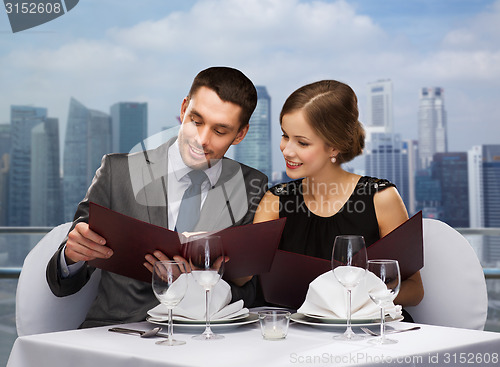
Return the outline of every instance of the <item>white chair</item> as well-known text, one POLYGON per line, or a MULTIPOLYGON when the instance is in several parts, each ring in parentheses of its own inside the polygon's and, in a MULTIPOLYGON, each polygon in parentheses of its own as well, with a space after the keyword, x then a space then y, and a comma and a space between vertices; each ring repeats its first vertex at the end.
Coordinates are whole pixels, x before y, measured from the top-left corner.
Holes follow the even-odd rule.
POLYGON ((90 306, 96 295, 100 277, 100 270, 96 270, 87 284, 78 293, 65 297, 57 297, 53 295, 46 281, 46 267, 49 260, 53 255, 65 237, 72 223, 65 223, 54 228, 42 238, 26 257, 18 282, 16 294, 16 325, 18 336, 44 333, 48 332, 75 329, 82 323, 90 306))
POLYGON ((406 308, 417 323, 482 330, 486 322, 488 303, 486 284, 482 267, 475 252, 466 239, 457 231, 445 223, 438 220, 425 218, 423 221, 424 267, 420 270, 422 278, 425 294, 423 299, 419 305, 406 308))

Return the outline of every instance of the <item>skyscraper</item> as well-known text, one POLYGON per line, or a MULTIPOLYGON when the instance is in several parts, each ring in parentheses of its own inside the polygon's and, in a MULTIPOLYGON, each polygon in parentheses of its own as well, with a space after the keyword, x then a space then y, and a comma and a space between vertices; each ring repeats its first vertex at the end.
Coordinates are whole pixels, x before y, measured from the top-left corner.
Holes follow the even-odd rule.
MULTIPOLYGON (((470 198, 471 226, 476 227, 500 227, 500 145, 484 145, 473 147, 469 152, 469 165, 471 173, 469 187, 470 198), (477 174, 477 178, 472 176, 477 174)), ((483 243, 483 262, 495 266, 500 262, 500 237, 496 236, 485 236, 483 243)))
POLYGON ((435 87, 437 88, 422 88, 420 92, 420 100, 418 116, 419 149, 420 169, 429 167, 435 153, 447 152, 447 125, 446 112, 444 106, 443 88, 435 87))
POLYGON ((251 117, 249 130, 244 140, 235 147, 235 160, 259 170, 269 177, 272 176, 271 138, 271 99, 264 86, 257 86, 258 101, 256 108, 251 117))
POLYGON ((407 208, 410 203, 408 150, 406 145, 402 142, 399 134, 394 134, 393 109, 393 84, 391 80, 387 79, 383 79, 368 84, 367 97, 367 117, 365 129, 366 131, 366 147, 364 156, 365 162, 365 175, 387 179, 395 184, 407 208))
POLYGON ((366 175, 376 177, 387 179, 396 185, 401 196, 406 206, 409 206, 408 152, 404 147, 399 134, 383 133, 372 133, 370 142, 367 142, 365 162, 365 169, 366 175))
POLYGON ((9 183, 8 218, 7 222, 9 226, 30 226, 30 211, 31 167, 32 153, 31 136, 32 130, 35 126, 44 122, 47 116, 47 109, 29 106, 11 106, 11 146, 9 178, 9 183))
POLYGON ((427 218, 440 219, 442 212, 441 204, 442 202, 442 195, 441 184, 439 180, 432 177, 432 173, 430 167, 416 172, 415 179, 415 187, 416 211, 423 211, 423 217, 427 218))
POLYGON ((31 226, 54 226, 63 223, 62 202, 62 195, 60 173, 59 144, 59 124, 58 119, 51 118, 47 118, 45 122, 37 125, 31 130, 31 150, 32 154, 31 165, 30 214, 30 222, 31 226))
POLYGON ((112 124, 112 151, 116 153, 128 153, 135 145, 139 143, 147 137, 147 103, 123 102, 113 104, 110 109, 112 124))
POLYGON ((7 224, 8 193, 8 176, 10 163, 11 143, 11 124, 1 124, 0 127, 0 226, 6 226, 7 224))
POLYGON ((469 198, 469 210, 470 226, 473 228, 479 228, 484 227, 483 198, 483 187, 482 182, 483 172, 482 155, 483 147, 479 145, 477 146, 473 146, 468 152, 468 176, 469 198))
POLYGON ((99 166, 103 155, 111 152, 111 119, 107 114, 89 109, 72 97, 70 103, 64 148, 63 164, 64 172, 63 178, 64 188, 64 219, 67 221, 72 219, 78 204, 84 197, 94 175, 96 170, 99 166))
POLYGON ((447 153, 436 153, 431 164, 432 178, 439 181, 441 189, 441 205, 442 212, 439 219, 454 227, 470 227, 469 214, 469 192, 467 160, 467 152, 449 152, 447 153))
POLYGON ((387 79, 383 79, 375 82, 368 83, 367 116, 367 121, 365 121, 367 128, 370 132, 378 132, 393 133, 393 85, 391 80, 387 79))
POLYGON ((414 215, 417 211, 416 209, 415 186, 415 172, 417 171, 418 163, 418 141, 414 140, 404 140, 403 143, 403 149, 404 153, 407 157, 408 173, 408 202, 407 209, 410 216, 414 215))

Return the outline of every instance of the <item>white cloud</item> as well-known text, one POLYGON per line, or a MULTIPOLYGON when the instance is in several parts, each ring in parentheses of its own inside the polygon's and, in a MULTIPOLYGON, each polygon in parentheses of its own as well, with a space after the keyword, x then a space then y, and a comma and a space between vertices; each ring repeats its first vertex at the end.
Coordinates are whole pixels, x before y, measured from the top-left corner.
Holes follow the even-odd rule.
POLYGON ((332 50, 336 47, 355 49, 359 47, 373 48, 377 46, 376 39, 384 33, 367 17, 358 15, 345 1, 330 3, 322 2, 302 3, 296 0, 255 0, 250 2, 242 0, 206 0, 198 2, 188 13, 173 13, 158 21, 146 21, 128 29, 115 28, 109 31, 109 36, 117 42, 138 50, 144 50, 161 53, 176 53, 182 58, 182 54, 207 56, 220 54, 229 55, 236 53, 242 57, 260 52, 265 54, 278 52, 316 49, 332 50))
POLYGON ((500 18, 500 0, 486 12, 478 15, 444 35, 438 49, 423 52, 396 33, 380 27, 375 20, 360 14, 346 1, 252 0, 201 0, 187 11, 170 13, 152 20, 144 20, 129 28, 111 26, 101 39, 81 38, 57 47, 34 44, 30 47, 18 48, 0 57, 0 78, 3 87, 0 93, 0 122, 8 120, 8 109, 11 104, 34 104, 49 108, 49 113, 65 124, 69 97, 73 96, 89 107, 107 112, 111 104, 125 100, 138 100, 149 102, 150 133, 156 133, 160 127, 174 122, 182 99, 194 75, 200 70, 211 65, 229 65, 242 69, 256 84, 266 85, 273 101, 273 115, 276 120, 283 101, 294 89, 305 83, 324 78, 335 78, 351 84, 358 94, 363 107, 366 83, 381 78, 392 78, 395 86, 395 108, 396 126, 406 133, 415 134, 419 88, 430 85, 442 85, 447 93, 446 105, 450 116, 469 116, 478 95, 494 106, 489 110, 483 109, 477 113, 499 121, 500 111, 497 103, 500 87, 500 18), (480 87, 488 86, 489 93, 482 93, 480 87), (461 90, 459 98, 451 89, 461 90))
POLYGON ((463 50, 500 50, 500 44, 498 41, 500 38, 500 1, 497 0, 487 9, 472 18, 460 27, 449 32, 443 39, 443 47, 448 49, 463 50))

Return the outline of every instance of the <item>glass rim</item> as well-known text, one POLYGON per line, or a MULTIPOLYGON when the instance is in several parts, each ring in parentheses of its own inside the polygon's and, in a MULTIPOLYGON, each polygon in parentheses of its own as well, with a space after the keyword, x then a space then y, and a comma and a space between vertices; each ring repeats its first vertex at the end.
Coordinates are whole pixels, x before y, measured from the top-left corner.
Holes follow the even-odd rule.
POLYGON ((364 236, 362 235, 357 235, 351 234, 349 235, 338 235, 334 238, 346 239, 359 238, 363 238, 364 241, 364 236))
POLYGON ((175 265, 179 267, 180 264, 182 267, 181 271, 184 270, 182 271, 186 273, 190 272, 186 262, 179 260, 156 260, 153 265, 153 270, 152 272, 154 275, 155 271, 154 269, 162 265, 166 266, 171 265, 175 265))
POLYGON ((258 315, 268 316, 269 315, 282 315, 286 316, 291 315, 291 312, 286 310, 261 310, 263 311, 258 311, 258 315))
POLYGON ((379 264, 388 263, 399 263, 398 260, 392 259, 370 259, 372 260, 367 260, 367 263, 379 264))
POLYGON ((178 260, 158 260, 154 262, 154 266, 155 265, 158 263, 164 263, 181 264, 185 264, 184 261, 178 260))

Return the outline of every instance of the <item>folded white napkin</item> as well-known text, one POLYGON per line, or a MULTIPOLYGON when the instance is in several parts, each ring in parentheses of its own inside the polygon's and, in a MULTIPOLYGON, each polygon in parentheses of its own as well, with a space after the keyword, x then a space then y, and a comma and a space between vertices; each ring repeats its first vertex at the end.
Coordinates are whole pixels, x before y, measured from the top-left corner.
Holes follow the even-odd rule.
MULTIPOLYGON (((219 319, 236 317, 245 314, 249 312, 247 308, 243 308, 243 299, 229 305, 231 298, 231 289, 228 283, 221 279, 212 289, 210 293, 210 319, 215 321, 219 319)), ((195 280, 190 273, 188 276, 188 288, 185 296, 181 302, 173 309, 173 315, 174 319, 183 320, 205 320, 205 291, 195 280)), ((148 311, 148 315, 157 321, 165 321, 168 317, 168 309, 162 304, 159 305, 148 311)))
MULTIPOLYGON (((319 276, 311 282, 304 302, 297 312, 305 314, 309 314, 327 318, 338 319, 347 319, 347 291, 345 287, 338 282, 331 270, 319 276)), ((370 298, 368 292, 375 290, 386 291, 386 285, 374 274, 368 271, 362 281, 352 291, 352 296, 351 317, 353 320, 360 319, 376 319, 380 318, 380 308, 370 298)), ((401 316, 401 306, 391 302, 385 305, 385 313, 393 318, 401 316)))

